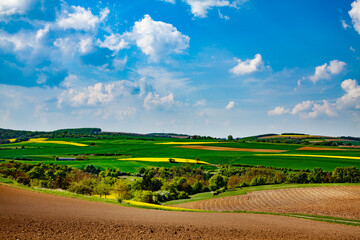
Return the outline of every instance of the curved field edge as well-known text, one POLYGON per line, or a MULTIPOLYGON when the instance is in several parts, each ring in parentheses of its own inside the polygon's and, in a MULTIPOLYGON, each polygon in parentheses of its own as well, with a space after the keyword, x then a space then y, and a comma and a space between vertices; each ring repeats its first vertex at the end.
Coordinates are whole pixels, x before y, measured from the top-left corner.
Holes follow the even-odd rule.
POLYGON ((192 202, 203 200, 233 196, 239 195, 243 195, 247 194, 251 192, 269 190, 274 190, 294 188, 300 188, 319 187, 342 186, 360 186, 360 184, 358 183, 319 183, 315 184, 283 184, 269 185, 253 186, 241 188, 239 188, 235 190, 228 190, 225 192, 215 196, 210 192, 201 193, 193 195, 188 199, 183 199, 170 201, 163 204, 164 205, 176 205, 176 204, 192 202))
MULTIPOLYGON (((175 208, 171 209, 152 206, 153 204, 146 206, 119 203, 111 199, 106 199, 98 197, 91 196, 87 196, 73 193, 66 191, 61 191, 49 189, 44 189, 27 187, 19 184, 12 180, 0 177, 0 185, 4 185, 10 187, 25 190, 54 195, 95 202, 107 203, 127 207, 133 207, 138 208, 159 210, 168 211, 198 212, 201 213, 213 213, 213 211, 196 210, 188 209, 183 209, 175 208)), ((327 216, 309 215, 294 213, 289 214, 266 212, 237 211, 229 212, 231 211, 223 211, 224 214, 231 213, 250 213, 257 214, 274 215, 290 217, 300 218, 308 220, 320 221, 324 222, 356 226, 360 226, 360 220, 352 220, 327 216)))
POLYGON ((190 209, 175 207, 166 206, 146 203, 139 202, 133 201, 125 200, 121 203, 111 198, 106 198, 95 196, 90 196, 73 193, 65 190, 60 190, 40 188, 35 188, 24 186, 12 180, 6 178, 0 177, 0 184, 6 186, 24 190, 60 196, 89 201, 106 203, 113 204, 126 207, 131 207, 149 209, 168 211, 173 211, 196 212, 211 212, 213 211, 208 211, 196 209, 190 209))
POLYGON ((338 224, 342 224, 356 226, 360 226, 360 220, 355 220, 351 219, 341 218, 329 216, 312 215, 295 213, 278 213, 266 212, 246 211, 224 211, 221 213, 243 213, 262 214, 272 215, 283 216, 292 217, 310 220, 317 221, 332 223, 338 224))

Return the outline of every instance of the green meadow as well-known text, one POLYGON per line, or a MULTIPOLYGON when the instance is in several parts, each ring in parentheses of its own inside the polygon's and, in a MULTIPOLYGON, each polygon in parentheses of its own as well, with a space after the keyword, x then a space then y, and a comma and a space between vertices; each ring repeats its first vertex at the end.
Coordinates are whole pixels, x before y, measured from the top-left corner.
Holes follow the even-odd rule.
MULTIPOLYGON (((223 142, 204 144, 204 141, 199 141, 199 145, 206 146, 255 149, 265 149, 284 150, 287 152, 279 153, 245 152, 235 151, 220 151, 180 148, 176 146, 185 146, 182 144, 157 144, 168 142, 197 142, 194 140, 186 140, 163 138, 137 138, 115 137, 102 139, 90 138, 67 138, 51 139, 51 141, 65 141, 86 144, 86 147, 42 142, 20 142, 0 145, 0 159, 12 160, 15 159, 23 159, 18 161, 33 163, 43 162, 46 163, 52 163, 80 168, 83 166, 92 165, 99 167, 103 170, 109 168, 117 168, 124 172, 134 172, 141 167, 170 167, 176 165, 184 165, 181 163, 126 161, 120 161, 121 158, 152 157, 198 159, 209 163, 212 165, 201 165, 206 169, 215 169, 218 164, 258 165, 275 167, 280 168, 303 169, 311 169, 318 167, 326 171, 331 171, 337 167, 354 166, 360 168, 360 149, 348 149, 340 151, 326 150, 325 146, 323 151, 311 151, 297 150, 304 145, 290 144, 247 142, 223 142), (86 156, 87 160, 75 161, 56 161, 55 157, 66 157, 71 158, 80 156, 86 156), (326 158, 311 156, 282 156, 282 154, 290 155, 292 154, 332 156, 326 158), (116 156, 96 156, 96 154, 115 154, 119 154, 116 156), (339 158, 336 156, 345 157, 353 157, 355 159, 339 158)), ((193 164, 194 167, 199 167, 199 164, 193 164)))

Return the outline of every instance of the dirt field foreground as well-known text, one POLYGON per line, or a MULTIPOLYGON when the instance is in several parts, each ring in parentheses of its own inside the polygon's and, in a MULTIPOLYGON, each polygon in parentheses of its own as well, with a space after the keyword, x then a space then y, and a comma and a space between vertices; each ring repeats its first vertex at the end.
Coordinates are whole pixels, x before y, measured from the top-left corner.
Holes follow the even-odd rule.
POLYGON ((228 213, 202 213, 176 212, 131 208, 103 203, 91 202, 12 188, 0 184, 0 239, 7 239, 360 239, 360 227, 328 223, 280 216, 252 214, 228 213))

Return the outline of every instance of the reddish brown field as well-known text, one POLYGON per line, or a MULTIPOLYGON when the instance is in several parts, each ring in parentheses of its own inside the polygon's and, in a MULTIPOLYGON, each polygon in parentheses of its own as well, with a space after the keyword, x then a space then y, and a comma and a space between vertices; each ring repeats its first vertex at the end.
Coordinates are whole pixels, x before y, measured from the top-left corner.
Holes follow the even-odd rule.
POLYGON ((0 184, 0 239, 355 239, 360 237, 360 227, 328 223, 281 216, 233 213, 204 213, 176 212, 140 209, 74 199, 11 188, 0 184))
POLYGON ((329 150, 332 151, 330 150, 339 151, 345 151, 345 149, 334 148, 330 148, 314 147, 302 147, 297 149, 298 150, 307 150, 314 151, 312 150, 319 151, 325 151, 329 150))
POLYGON ((223 151, 232 151, 251 152, 259 152, 274 153, 278 153, 287 152, 287 150, 283 150, 267 149, 257 149, 239 148, 221 147, 211 146, 193 145, 187 145, 183 146, 175 146, 179 148, 196 149, 204 150, 223 151))
POLYGON ((218 211, 235 211, 237 210, 263 212, 288 213, 299 213, 304 214, 329 216, 360 220, 360 186, 341 186, 336 187, 319 187, 270 190, 251 192, 245 195, 225 197, 180 204, 175 206, 179 207, 218 211))

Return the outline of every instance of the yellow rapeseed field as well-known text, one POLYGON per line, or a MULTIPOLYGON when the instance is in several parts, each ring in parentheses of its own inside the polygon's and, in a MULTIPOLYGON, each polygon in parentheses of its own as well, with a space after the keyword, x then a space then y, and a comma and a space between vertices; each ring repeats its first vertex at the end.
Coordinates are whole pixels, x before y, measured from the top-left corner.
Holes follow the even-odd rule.
POLYGON ((129 200, 123 200, 123 202, 130 204, 130 205, 144 207, 155 208, 163 210, 169 210, 184 211, 188 211, 203 212, 203 210, 195 209, 191 209, 175 207, 166 206, 154 204, 148 203, 140 202, 129 200))
MULTIPOLYGON (((154 208, 163 210, 167 210, 186 211, 190 211, 203 212, 203 210, 195 209, 190 209, 175 207, 166 206, 154 204, 147 203, 135 201, 129 200, 122 200, 122 202, 135 206, 144 207, 154 208)), ((107 199, 111 199, 115 200, 118 198, 114 195, 113 194, 105 196, 107 199)), ((93 196, 100 197, 100 195, 99 195, 95 195, 93 196)), ((106 198, 103 196, 101 196, 101 198, 106 198)))
POLYGON ((7 139, 11 142, 9 143, 14 143, 16 140, 16 138, 11 138, 13 139, 7 139))
POLYGON ((218 142, 165 142, 161 143, 154 143, 157 144, 161 144, 176 145, 190 145, 205 144, 209 144, 220 143, 218 142))
MULTIPOLYGON (((169 158, 165 158, 147 157, 141 157, 137 158, 121 158, 117 160, 128 161, 138 161, 155 162, 169 162, 169 158)), ((172 158, 175 162, 180 163, 190 163, 197 164, 195 163, 204 164, 210 164, 208 163, 203 161, 199 161, 191 159, 176 158, 172 158)))
POLYGON ((28 141, 28 142, 41 143, 46 143, 59 144, 70 145, 83 147, 88 146, 88 145, 80 143, 71 142, 63 141, 48 141, 47 138, 34 138, 29 140, 28 141))
POLYGON ((350 156, 344 156, 326 155, 314 155, 296 154, 254 154, 257 156, 287 156, 304 157, 311 157, 328 158, 332 158, 347 159, 351 159, 360 160, 360 157, 350 156))

